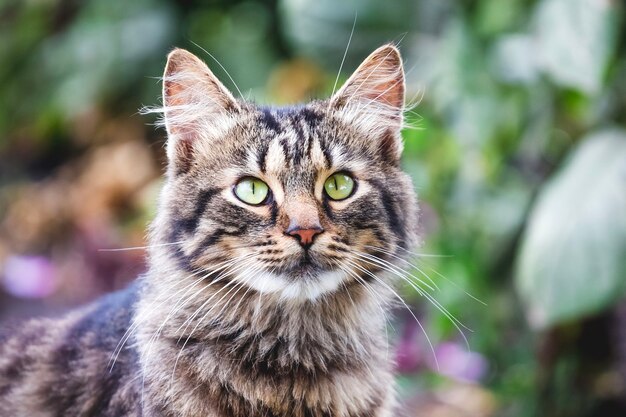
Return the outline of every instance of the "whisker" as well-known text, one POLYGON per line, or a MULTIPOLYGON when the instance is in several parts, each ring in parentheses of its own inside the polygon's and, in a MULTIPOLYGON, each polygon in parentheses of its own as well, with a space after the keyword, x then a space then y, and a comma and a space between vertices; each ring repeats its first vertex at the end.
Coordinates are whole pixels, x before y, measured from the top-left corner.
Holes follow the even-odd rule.
MULTIPOLYGON (((390 325, 393 330, 393 326, 389 320, 387 314, 383 308, 379 300, 380 296, 374 292, 370 285, 345 265, 339 265, 339 268, 345 273, 351 276, 371 294, 373 298, 380 310, 385 324, 386 344, 386 358, 388 361, 389 355, 389 349, 390 345, 389 340, 389 335, 387 325, 390 325)), ((357 310, 357 306, 351 296, 346 283, 342 282, 348 296, 355 310, 357 310)))
MULTIPOLYGON (((369 245, 364 245, 365 247, 380 251, 380 252, 385 253, 409 265, 425 276, 431 282, 439 289, 436 283, 431 279, 429 275, 425 273, 422 269, 418 267, 414 264, 394 254, 394 253, 383 248, 369 245)), ((482 305, 487 306, 487 304, 470 293, 465 290, 453 281, 443 275, 433 268, 427 261, 420 260, 427 265, 429 269, 443 279, 450 283, 457 288, 462 291, 468 296, 482 305)), ((402 247, 397 248, 405 251, 409 254, 414 256, 421 257, 423 254, 417 254, 413 253, 402 247)), ((451 257, 448 255, 440 255, 440 257, 451 257)), ((438 255, 428 255, 432 257, 436 257, 438 255)))
POLYGON ((233 78, 223 65, 213 55, 204 48, 192 41, 190 42, 200 49, 212 58, 219 66, 225 73, 233 84, 238 92, 240 97, 243 98, 244 96, 236 83, 233 78))
MULTIPOLYGON (((401 273, 397 271, 401 271, 406 274, 407 274, 417 280, 421 284, 431 291, 436 290, 426 282, 391 263, 385 260, 374 255, 361 252, 353 250, 353 254, 356 254, 362 258, 367 259, 375 263, 374 264, 387 269, 391 272, 397 275, 401 273)), ((420 287, 421 292, 426 290, 420 287)), ((433 283, 436 286, 437 285, 433 283)))
MULTIPOLYGON (((225 303, 223 303, 222 308, 217 312, 216 316, 219 317, 224 312, 225 308, 229 305, 231 301, 239 292, 242 287, 247 287, 246 293, 252 288, 247 285, 253 278, 257 276, 258 271, 246 269, 242 275, 238 275, 239 281, 237 279, 238 285, 232 289, 237 288, 237 289, 225 303)), ((227 293, 213 306, 205 314, 198 322, 196 326, 192 331, 190 335, 193 335, 197 328, 211 312, 215 306, 217 306, 221 301, 224 298, 229 294, 227 293)), ((250 266, 258 266, 258 262, 253 262, 250 266)), ((238 304, 240 304, 241 298, 238 304)), ((236 311, 236 308, 233 310, 236 311)))
POLYGON ((424 297, 446 317, 452 324, 457 330, 463 339, 468 351, 471 351, 469 341, 466 336, 461 327, 473 333, 473 330, 469 328, 459 320, 453 315, 431 295, 425 292, 415 285, 416 284, 406 277, 402 275, 398 275, 402 280, 406 282, 416 291, 422 296, 424 297))
MULTIPOLYGON (((230 283, 230 281, 227 285, 221 288, 207 300, 196 310, 192 316, 186 319, 176 332, 179 332, 182 327, 188 322, 191 323, 191 321, 198 313, 208 303, 218 294, 227 287, 230 283)), ((222 278, 218 277, 209 284, 209 286, 217 282, 222 278)), ((176 359, 174 367, 174 372, 175 372, 180 354, 176 359)), ((151 345, 147 348, 149 353, 151 351, 153 339, 150 340, 151 345)), ((183 336, 182 333, 178 340, 178 344, 182 340, 183 336)), ((189 340, 190 340, 191 336, 189 336, 185 342, 184 348, 189 340)), ((145 377, 142 383, 142 387, 145 383, 145 377)), ((229 267, 233 265, 234 261, 229 264, 229 267)), ((187 328, 185 326, 185 331, 187 328)))
MULTIPOLYGON (((421 273, 430 281, 437 290, 441 290, 440 289, 434 281, 418 267, 410 262, 396 255, 392 252, 388 250, 378 247, 367 245, 364 246, 372 249, 377 250, 394 258, 406 264, 407 264, 421 273)), ((415 277, 413 277, 417 279, 419 278, 415 277)))
POLYGON ((372 272, 364 268, 360 265, 352 260, 346 259, 346 261, 354 267, 369 275, 378 282, 388 288, 392 293, 404 306, 414 319, 420 328, 426 339, 432 353, 436 366, 437 370, 440 370, 439 364, 434 347, 431 340, 422 324, 411 309, 404 300, 393 288, 383 281, 372 272))
POLYGON ((446 277, 442 274, 440 273, 431 266, 429 264, 428 268, 438 276, 445 280, 455 287, 462 291, 464 294, 486 307, 489 305, 485 302, 476 297, 464 289, 459 285, 452 280, 446 277))
MULTIPOLYGON (((111 366, 110 370, 111 372, 119 355, 125 343, 131 336, 134 331, 141 323, 143 319, 142 316, 136 316, 133 321, 120 340, 113 352, 111 360, 109 362, 111 366)), ((180 293, 188 288, 196 285, 211 274, 207 273, 206 275, 196 279, 186 286, 167 297, 166 299, 161 301, 157 307, 163 304, 180 293)), ((191 274, 186 278, 191 278, 205 271, 197 271, 191 274)), ((159 299, 155 299, 148 307, 149 308, 153 306, 159 299)), ((169 287, 171 288, 175 287, 178 283, 174 283, 169 287)))
MULTIPOLYGON (((184 299, 184 301, 181 305, 181 300, 178 301, 170 311, 158 329, 157 329, 155 337, 158 338, 163 328, 171 316, 175 315, 179 311, 187 304, 201 293, 208 288, 220 279, 214 279, 209 284, 197 291, 194 295, 184 299)), ((212 270, 205 278, 222 270, 229 268, 241 259, 246 257, 249 254, 245 254, 234 258, 230 260, 223 265, 218 268, 212 270)), ((184 298, 188 291, 183 295, 184 298)))
MULTIPOLYGON (((403 247, 397 245, 397 249, 401 250, 408 254, 409 256, 423 258, 421 257, 436 258, 452 258, 453 256, 454 255, 437 254, 423 253, 417 252, 413 252, 403 247)), ((375 246, 370 246, 370 247, 375 248, 380 248, 375 246)), ((365 245, 368 246, 370 245, 365 245)))
POLYGON ((100 252, 114 252, 127 251, 140 250, 147 249, 155 247, 161 247, 175 245, 183 243, 185 241, 176 241, 178 242, 173 242, 165 243, 150 245, 142 246, 138 246, 119 248, 103 248, 97 250, 100 252))
POLYGON ((341 73, 350 45, 354 32, 357 20, 357 13, 355 10, 355 15, 352 27, 346 48, 344 52, 342 60, 334 83, 333 88, 331 95, 331 97, 334 95, 338 81, 340 77, 341 73))
MULTIPOLYGON (((404 280, 406 282, 422 296, 423 296, 429 301, 442 313, 451 320, 451 321, 455 326, 460 326, 473 333, 473 330, 469 328, 465 325, 453 315, 444 307, 430 294, 426 292, 421 288, 417 286, 414 282, 408 279, 407 276, 401 273, 408 274, 405 270, 400 269, 401 274, 396 270, 392 270, 387 267, 387 271, 390 272, 404 280)), ((461 329, 457 327, 457 328, 462 335, 465 340, 467 341, 464 334, 461 329)), ((358 256, 363 257, 360 252, 354 252, 358 256)), ((363 261, 372 264, 366 260, 363 261)), ((469 342, 468 345, 469 348, 469 342)))
MULTIPOLYGON (((223 311, 230 302, 235 295, 248 283, 249 279, 250 278, 246 278, 243 282, 239 282, 235 280, 230 281, 228 284, 211 297, 212 298, 228 286, 231 282, 236 282, 236 285, 223 295, 202 317, 198 320, 196 325, 190 333, 181 348, 178 355, 173 368, 171 379, 173 381, 179 360, 186 346, 193 335, 198 328, 206 318, 220 302, 234 290, 236 291, 233 294, 226 303, 225 303, 217 314, 217 316, 221 315, 223 311)), ((252 265, 257 264, 253 259, 252 265)), ((181 337, 179 341, 183 338, 181 337)))
MULTIPOLYGON (((196 310, 192 316, 188 317, 182 325, 177 329, 176 333, 178 333, 182 330, 185 332, 189 325, 206 305, 211 302, 213 298, 226 288, 231 285, 234 281, 228 281, 225 286, 220 289, 214 294, 210 297, 196 310), (183 330, 183 326, 185 329, 183 330)), ((214 283, 238 271, 247 267, 250 263, 254 261, 253 259, 248 259, 234 266, 234 268, 229 267, 218 276, 214 281, 214 283)), ((181 336, 180 341, 183 336, 181 336)))
MULTIPOLYGON (((224 262, 222 266, 216 270, 208 271, 207 277, 221 269, 225 269, 227 270, 231 267, 241 259, 247 256, 249 256, 252 254, 243 254, 233 258, 224 262)), ((152 349, 154 343, 156 339, 162 330, 162 327, 166 324, 169 319, 169 313, 168 315, 162 324, 153 335, 150 339, 148 343, 147 351, 146 355, 149 355, 152 349)), ((214 283, 220 280, 221 273, 220 275, 205 287, 198 291, 193 297, 189 297, 184 301, 187 303, 194 298, 200 293, 214 283)), ((142 379, 142 402, 143 400, 143 393, 145 385, 145 373, 142 379)), ((178 304, 178 302, 175 306, 175 309, 178 304)), ((180 306, 181 309, 184 306, 180 306)))

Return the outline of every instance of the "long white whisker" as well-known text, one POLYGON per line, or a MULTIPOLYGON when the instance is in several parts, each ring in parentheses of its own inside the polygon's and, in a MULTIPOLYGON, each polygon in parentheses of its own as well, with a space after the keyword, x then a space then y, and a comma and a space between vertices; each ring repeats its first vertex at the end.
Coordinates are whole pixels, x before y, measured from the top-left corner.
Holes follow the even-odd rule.
MULTIPOLYGON (((371 294, 373 298, 381 312, 385 324, 386 344, 386 359, 390 358, 389 357, 389 349, 390 345, 389 340, 389 335, 387 327, 387 323, 393 327, 389 321, 387 314, 383 308, 379 300, 379 296, 367 282, 360 277, 346 265, 339 265, 339 268, 346 273, 351 276, 371 294)), ((342 283, 355 310, 357 310, 357 306, 352 298, 345 282, 342 283)))
MULTIPOLYGON (((217 312, 216 316, 219 317, 230 303, 231 300, 239 293, 240 289, 247 286, 247 289, 244 295, 252 288, 247 285, 251 280, 257 276, 258 270, 250 270, 247 267, 242 275, 238 275, 238 285, 232 289, 237 288, 237 289, 226 302, 222 305, 221 309, 217 312)), ((211 312, 215 306, 219 305, 219 303, 229 294, 227 293, 213 306, 212 306, 198 322, 196 326, 189 335, 193 335, 197 328, 211 312)), ((249 266, 255 267, 259 265, 258 261, 249 266)), ((237 305, 238 306, 241 301, 241 298, 237 305)), ((236 308, 233 310, 236 311, 236 308)))
MULTIPOLYGON (((453 256, 454 255, 433 254, 429 253, 413 252, 407 249, 397 245, 397 249, 402 251, 406 253, 413 258, 415 257, 422 258, 424 257, 429 258, 452 258, 453 256)), ((380 249, 380 247, 367 245, 368 247, 380 249)))
MULTIPOLYGON (((126 251, 139 250, 176 245, 183 243, 185 243, 185 240, 180 240, 182 241, 169 242, 150 245, 119 248, 101 248, 97 251, 104 252, 111 252, 126 251)), ((228 248, 230 249, 239 249, 255 247, 252 245, 241 245, 239 246, 234 246, 228 248)), ((223 249, 219 249, 209 253, 224 253, 223 249)))
MULTIPOLYGON (((230 292, 235 291, 228 301, 224 304, 220 310, 217 315, 219 316, 230 302, 235 295, 249 282, 250 276, 243 281, 238 283, 227 292, 197 321, 196 325, 190 333, 181 348, 178 355, 174 365, 171 377, 173 381, 178 362, 187 344, 192 337, 195 332, 198 328, 203 322, 206 318, 213 310, 230 292)), ((258 264, 258 261, 254 260, 253 261, 252 265, 258 264)), ((227 285, 232 282, 236 282, 235 280, 231 280, 227 285)), ((218 293, 223 289, 227 287, 225 285, 218 293)))
MULTIPOLYGON (((182 308, 217 281, 219 281, 219 275, 218 277, 202 288, 199 289, 196 293, 189 297, 184 298, 188 291, 181 298, 170 310, 168 314, 159 327, 150 342, 151 343, 159 337, 165 325, 171 317, 179 312, 182 308)), ((252 256, 256 254, 244 254, 234 258, 228 262, 218 268, 211 270, 210 274, 214 274, 222 270, 229 268, 240 260, 245 258, 248 256, 252 256)))
POLYGON ((445 316, 453 325, 457 330, 463 339, 469 352, 471 350, 469 342, 466 336, 461 327, 473 333, 473 330, 469 328, 461 322, 436 300, 434 297, 418 288, 411 280, 406 277, 402 275, 398 275, 401 279, 408 283, 413 289, 423 296, 445 316))
POLYGON ((195 46, 199 48, 212 58, 219 66, 225 73, 233 84, 238 92, 240 97, 243 98, 244 96, 239 88, 233 78, 223 65, 209 52, 207 50, 196 43, 192 41, 191 41, 195 46))
MULTIPOLYGON (((254 254, 243 254, 233 258, 225 261, 221 267, 214 270, 208 272, 207 277, 223 268, 229 269, 233 265, 240 259, 254 254)), ((166 319, 149 340, 146 355, 149 355, 152 349, 153 344, 160 333, 162 326, 166 324, 168 317, 166 319)), ((218 276, 217 278, 213 279, 211 283, 210 283, 195 294, 194 297, 208 287, 219 280, 221 278, 218 276)), ((145 373, 142 377, 142 401, 143 403, 143 398, 145 383, 145 373)), ((187 298, 185 302, 189 302, 191 298, 187 298)))
POLYGON ((438 276, 445 280, 460 290, 466 295, 474 300, 479 303, 486 307, 488 306, 487 303, 481 300, 470 293, 464 289, 459 285, 452 280, 446 277, 433 268, 432 266, 428 265, 428 268, 438 276))
MULTIPOLYGON (((184 326, 185 328, 178 339, 177 343, 180 343, 189 325, 201 310, 225 289, 229 287, 234 281, 230 281, 224 286, 218 290, 213 294, 196 309, 194 313, 183 322, 180 326, 176 332, 179 333, 184 326), (188 324, 185 326, 186 323, 190 323, 188 324)), ((174 364, 174 368, 172 372, 171 380, 173 381, 174 376, 178 362, 183 351, 187 344, 191 338, 191 333, 185 341, 181 348, 174 364)), ((211 284, 215 283, 221 280, 221 278, 227 276, 231 269, 227 269, 226 271, 211 282, 211 284)), ((253 254, 243 262, 248 261, 254 254, 253 254)))
POLYGON ((363 267, 357 263, 351 260, 346 259, 346 263, 347 262, 352 265, 352 267, 356 268, 367 274, 373 278, 378 282, 388 288, 394 295, 404 306, 409 312, 412 316, 420 328, 426 339, 432 353, 436 366, 437 370, 440 370, 439 364, 433 344, 425 329, 419 320, 404 300, 393 288, 383 281, 373 273, 363 267))
POLYGON ((140 246, 129 247, 119 248, 103 248, 97 250, 100 252, 116 252, 127 251, 140 250, 152 248, 157 247, 161 247, 175 245, 185 242, 183 241, 176 241, 178 242, 173 242, 157 244, 152 245, 140 246))
MULTIPOLYGON (((126 331, 118 343, 118 344, 113 352, 112 357, 110 361, 112 360, 110 371, 112 371, 114 365, 123 347, 126 342, 130 337, 135 329, 140 325, 142 320, 141 316, 137 316, 133 318, 133 322, 126 331)), ((196 279, 186 286, 177 291, 169 296, 164 300, 163 300, 156 306, 153 305, 158 302, 158 299, 153 300, 148 307, 149 309, 154 306, 153 309, 163 304, 179 294, 186 289, 195 285, 210 274, 209 272, 204 276, 196 279)), ((190 278, 206 271, 197 271, 186 278, 190 278)), ((173 283, 169 288, 173 288, 179 283, 173 283)))
MULTIPOLYGON (((464 334, 458 326, 460 326, 473 333, 473 330, 467 327, 444 307, 431 295, 418 286, 405 275, 411 275, 402 270, 395 268, 392 270, 389 268, 383 268, 399 277, 411 285, 412 288, 429 301, 455 325, 466 341, 467 341, 464 334)), ((371 264, 381 266, 378 264, 372 263, 366 260, 367 258, 363 256, 360 252, 355 252, 356 255, 360 257, 363 261, 371 264)), ((369 258, 373 257, 375 255, 368 255, 369 258)), ((469 349, 469 342, 468 347, 469 349)))
MULTIPOLYGON (((421 273, 422 273, 437 290, 441 290, 434 281, 418 267, 410 262, 396 255, 392 252, 388 250, 378 247, 367 245, 364 247, 371 248, 377 250, 394 258, 406 264, 407 264, 421 273)), ((419 280, 416 276, 414 278, 419 280)))
MULTIPOLYGON (((392 252, 380 247, 368 245, 364 245, 365 247, 373 249, 389 255, 409 265, 425 276, 431 282, 439 289, 436 283, 431 279, 429 275, 425 273, 422 269, 418 267, 414 264, 396 255, 392 252)), ((457 288, 462 291, 468 296, 484 306, 487 306, 487 304, 470 293, 465 290, 453 281, 443 275, 433 268, 427 261, 421 260, 430 270, 443 279, 450 283, 457 288)), ((398 247, 414 257, 422 257, 424 254, 413 253, 404 248, 398 247)), ((427 255, 431 257, 435 257, 438 255, 427 255)), ((439 255, 442 257, 448 257, 450 256, 444 255, 439 255)))
MULTIPOLYGON (((387 261, 374 255, 361 252, 357 251, 353 251, 353 253, 361 257, 369 260, 375 264, 381 267, 386 268, 391 272, 397 275, 404 273, 408 274, 415 279, 421 284, 425 286, 428 290, 434 291, 435 289, 427 283, 419 278, 407 272, 387 261)), ((420 291, 424 291, 426 290, 420 287, 420 291)), ((436 286, 437 285, 433 283, 436 286)))
POLYGON ((352 27, 346 48, 344 52, 342 60, 334 83, 333 88, 331 95, 331 97, 334 95, 338 81, 340 77, 341 73, 350 45, 354 32, 357 20, 357 12, 355 12, 355 15, 352 27))
MULTIPOLYGON (((219 294, 220 292, 234 283, 234 281, 228 281, 225 286, 219 289, 216 293, 211 295, 201 306, 197 308, 195 312, 189 317, 185 321, 178 329, 175 333, 179 333, 182 329, 184 334, 185 333, 190 324, 204 307, 213 300, 213 298, 219 294)), ((234 266, 234 268, 229 268, 222 272, 219 276, 214 279, 214 282, 216 282, 227 276, 232 275, 238 271, 245 268, 255 260, 253 259, 248 259, 234 266)))

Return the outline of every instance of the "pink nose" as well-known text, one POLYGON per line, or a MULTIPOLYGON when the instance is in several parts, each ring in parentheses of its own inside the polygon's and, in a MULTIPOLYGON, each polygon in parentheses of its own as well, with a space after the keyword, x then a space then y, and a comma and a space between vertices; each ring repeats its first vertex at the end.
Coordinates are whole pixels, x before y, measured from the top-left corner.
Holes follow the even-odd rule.
POLYGON ((320 227, 315 227, 313 228, 289 228, 286 233, 297 238, 302 246, 308 247, 313 243, 315 236, 325 231, 320 227))

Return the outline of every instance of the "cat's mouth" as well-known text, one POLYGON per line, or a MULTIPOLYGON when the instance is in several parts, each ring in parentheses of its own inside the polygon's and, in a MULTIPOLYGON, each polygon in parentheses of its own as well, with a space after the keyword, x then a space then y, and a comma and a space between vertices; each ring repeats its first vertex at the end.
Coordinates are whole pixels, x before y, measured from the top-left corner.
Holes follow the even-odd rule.
POLYGON ((305 252, 295 264, 291 268, 292 273, 300 276, 311 275, 318 271, 319 268, 314 264, 314 262, 308 253, 309 252, 305 252))
POLYGON ((320 273, 325 272, 327 268, 326 268, 321 265, 312 257, 308 251, 302 254, 298 259, 294 260, 294 262, 286 268, 284 272, 291 277, 295 279, 304 278, 312 278, 317 277, 320 273))

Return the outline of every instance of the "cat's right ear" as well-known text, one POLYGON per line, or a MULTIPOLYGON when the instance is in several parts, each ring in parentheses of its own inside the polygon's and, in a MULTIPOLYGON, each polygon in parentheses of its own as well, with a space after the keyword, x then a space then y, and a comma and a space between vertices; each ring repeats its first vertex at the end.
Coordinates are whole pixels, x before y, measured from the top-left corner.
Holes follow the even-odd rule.
POLYGON ((232 95, 209 69, 205 63, 188 51, 176 48, 169 54, 163 77, 163 104, 164 122, 168 135, 167 151, 169 163, 174 165, 176 172, 186 171, 192 160, 195 147, 200 143, 205 143, 211 140, 211 136, 218 134, 224 128, 231 124, 234 115, 241 110, 240 106, 232 95))

